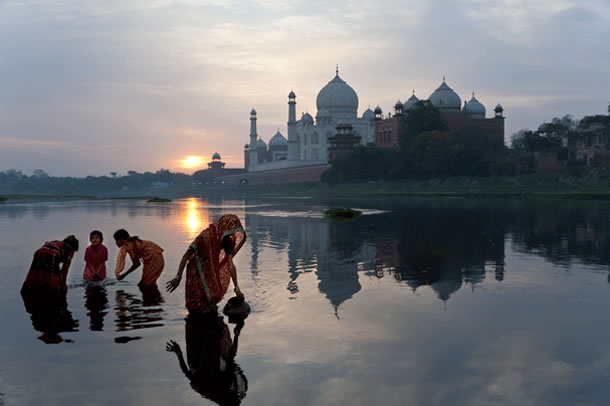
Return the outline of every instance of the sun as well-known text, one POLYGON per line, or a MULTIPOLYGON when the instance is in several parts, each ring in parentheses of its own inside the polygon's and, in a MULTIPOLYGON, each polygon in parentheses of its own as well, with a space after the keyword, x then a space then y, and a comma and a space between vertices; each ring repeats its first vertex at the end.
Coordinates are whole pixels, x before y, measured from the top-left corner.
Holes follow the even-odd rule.
POLYGON ((200 167, 204 164, 204 158, 200 156, 187 156, 180 161, 182 167, 187 169, 191 169, 195 168, 200 167))

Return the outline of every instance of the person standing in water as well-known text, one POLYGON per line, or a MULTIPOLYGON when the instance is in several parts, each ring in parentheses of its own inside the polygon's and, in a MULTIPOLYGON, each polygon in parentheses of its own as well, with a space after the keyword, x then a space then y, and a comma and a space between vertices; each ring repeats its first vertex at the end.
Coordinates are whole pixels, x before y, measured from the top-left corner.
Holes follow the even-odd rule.
POLYGON ((95 230, 90 233, 90 240, 91 244, 86 248, 84 259, 85 259, 85 268, 83 274, 83 279, 87 281, 103 281, 106 277, 106 262, 108 258, 108 252, 106 247, 102 244, 103 240, 103 236, 102 232, 98 230, 95 230))
POLYGON ((25 280, 22 287, 22 291, 30 289, 48 289, 52 291, 67 291, 67 286, 66 281, 69 268, 74 254, 79 249, 79 243, 73 234, 60 241, 53 241, 47 242, 35 252, 33 260, 25 280))
POLYGON ((120 249, 117 259, 115 271, 115 275, 118 280, 121 280, 134 271, 143 264, 141 279, 138 284, 140 286, 150 286, 155 285, 164 268, 164 264, 163 249, 154 242, 146 240, 142 240, 137 236, 130 236, 128 232, 124 229, 119 229, 113 235, 116 244, 120 249), (132 261, 132 265, 127 271, 123 272, 125 265, 127 253, 132 261))
POLYGON ((238 285, 235 265, 233 263, 233 257, 243 245, 246 239, 246 234, 237 216, 228 214, 223 216, 204 230, 199 235, 190 245, 184 254, 180 263, 177 274, 174 279, 166 283, 166 290, 171 293, 179 286, 185 266, 188 264, 186 277, 185 294, 186 307, 190 314, 207 313, 217 311, 217 304, 222 300, 228 289, 230 281, 233 280, 234 290, 237 296, 243 300, 244 296, 238 285))

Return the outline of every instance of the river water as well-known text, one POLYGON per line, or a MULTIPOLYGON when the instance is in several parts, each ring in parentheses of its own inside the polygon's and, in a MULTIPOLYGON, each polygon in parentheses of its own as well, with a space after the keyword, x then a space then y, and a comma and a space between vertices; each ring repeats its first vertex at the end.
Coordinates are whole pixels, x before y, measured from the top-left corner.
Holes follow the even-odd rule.
POLYGON ((165 405, 169 404, 320 405, 606 405, 610 398, 610 318, 609 251, 610 207, 604 202, 443 199, 359 199, 328 201, 287 198, 283 199, 209 200, 192 198, 159 204, 125 200, 34 202, 8 202, 0 205, 0 405, 165 405), (202 229, 225 213, 237 214, 247 230, 247 242, 235 258, 240 284, 253 311, 242 326, 218 318, 211 334, 194 321, 185 322, 184 283, 171 295, 162 288, 175 274, 181 255, 202 229), (82 243, 70 269, 67 305, 54 323, 56 336, 49 338, 47 322, 27 313, 19 291, 35 250, 48 240, 61 239, 74 233, 82 243), (157 292, 138 289, 139 270, 120 282, 111 277, 117 252, 111 236, 118 227, 163 246, 166 264, 157 292), (92 229, 102 229, 109 252, 108 279, 102 286, 86 286, 82 279, 84 249, 92 229), (216 359, 219 341, 231 345, 235 361, 217 363, 218 374, 195 377, 193 366, 208 356, 216 359), (363 215, 355 219, 339 221, 325 218, 322 211, 334 205, 363 209, 363 215), (181 367, 177 347, 185 360, 181 367))

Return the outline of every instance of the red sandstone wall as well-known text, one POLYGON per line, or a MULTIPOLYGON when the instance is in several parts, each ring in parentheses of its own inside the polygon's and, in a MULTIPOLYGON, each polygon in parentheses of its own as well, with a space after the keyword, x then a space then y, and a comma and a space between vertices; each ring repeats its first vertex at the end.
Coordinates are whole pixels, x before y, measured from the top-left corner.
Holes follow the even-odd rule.
POLYGON ((238 175, 232 175, 220 176, 216 178, 216 182, 225 182, 225 184, 239 184, 244 179, 250 184, 284 184, 308 182, 319 182, 322 173, 332 166, 329 164, 303 167, 280 169, 267 171, 243 173, 238 175))
POLYGON ((375 141, 377 146, 381 148, 389 148, 398 149, 399 147, 398 139, 399 129, 399 122, 400 118, 398 115, 393 117, 384 119, 376 122, 375 131, 375 141))

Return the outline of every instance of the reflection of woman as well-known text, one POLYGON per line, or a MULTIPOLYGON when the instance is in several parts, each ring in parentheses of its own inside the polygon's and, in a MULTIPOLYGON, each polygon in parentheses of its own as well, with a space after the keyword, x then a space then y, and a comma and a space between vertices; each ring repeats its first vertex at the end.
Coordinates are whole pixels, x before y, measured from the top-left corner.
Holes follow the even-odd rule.
POLYGON ((224 322, 223 318, 214 312, 206 314, 191 314, 187 317, 185 329, 187 353, 187 362, 186 364, 180 347, 175 341, 169 341, 166 346, 166 350, 176 354, 181 369, 190 382, 193 389, 206 398, 211 400, 220 405, 239 405, 247 393, 247 380, 241 369, 234 361, 237 352, 238 340, 239 335, 244 325, 243 319, 238 322, 235 328, 233 341, 231 338, 228 326, 224 322))
POLYGON ((169 292, 174 291, 180 283, 184 269, 188 261, 186 284, 185 291, 186 307, 190 313, 205 313, 216 309, 216 304, 221 301, 228 289, 230 280, 233 281, 234 289, 237 296, 243 298, 237 282, 236 270, 233 261, 233 257, 244 244, 246 236, 243 228, 236 215, 224 215, 217 222, 210 224, 208 228, 202 231, 189 247, 183 256, 176 277, 167 283, 166 287, 169 292))
POLYGON ((113 235, 116 244, 120 249, 117 259, 115 271, 115 275, 118 280, 121 280, 134 271, 143 263, 142 276, 139 285, 155 285, 164 268, 163 249, 154 242, 146 240, 142 240, 136 236, 130 236, 128 232, 124 229, 119 229, 113 235), (121 274, 125 266, 125 261, 128 253, 132 261, 132 265, 128 270, 121 274))
POLYGON ((47 288, 39 289, 28 289, 26 288, 21 290, 21 295, 24 301, 26 311, 31 314, 31 319, 34 329, 44 333, 38 338, 48 344, 56 344, 65 340, 58 333, 65 332, 71 332, 78 331, 78 321, 73 319, 72 315, 68 308, 66 299, 67 291, 63 290, 55 291, 47 288))
POLYGON ((108 304, 107 292, 104 286, 85 286, 85 306, 88 311, 87 314, 90 318, 90 331, 103 331, 104 321, 105 315, 107 314, 108 304))
POLYGON ((33 260, 25 280, 22 287, 22 293, 24 289, 49 289, 53 291, 63 291, 67 290, 66 279, 73 255, 78 249, 79 243, 73 234, 60 241, 53 241, 47 242, 35 252, 33 260))

